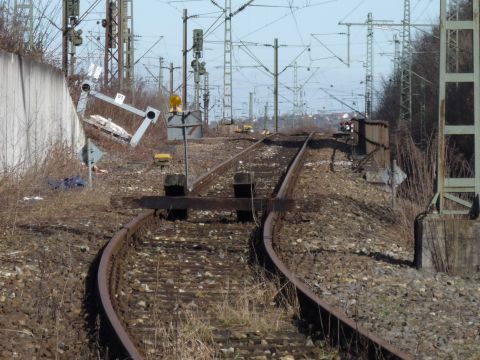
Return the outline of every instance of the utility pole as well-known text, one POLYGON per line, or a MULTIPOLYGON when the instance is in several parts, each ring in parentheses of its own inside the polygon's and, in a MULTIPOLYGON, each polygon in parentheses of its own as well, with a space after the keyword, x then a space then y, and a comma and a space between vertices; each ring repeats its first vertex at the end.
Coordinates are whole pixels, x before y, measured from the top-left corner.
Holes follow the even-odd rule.
POLYGON ((64 73, 65 77, 68 77, 68 48, 69 28, 69 22, 67 12, 67 1, 69 0, 62 0, 62 70, 64 73))
POLYGON ((185 174, 187 186, 188 189, 188 150, 187 137, 185 123, 185 113, 188 109, 187 104, 187 53, 188 55, 187 46, 187 30, 188 32, 187 24, 188 18, 187 9, 183 9, 183 38, 182 61, 182 101, 183 105, 182 120, 182 131, 184 142, 184 152, 185 174))
POLYGON ((117 38, 118 52, 118 60, 117 58, 118 66, 118 74, 117 72, 119 86, 123 91, 124 79, 124 69, 125 63, 124 58, 125 54, 124 45, 124 37, 125 33, 124 29, 125 25, 124 16, 124 11, 125 9, 123 5, 123 0, 116 0, 117 6, 118 22, 117 20, 118 26, 117 38))
MULTIPOLYGON (((410 11, 409 0, 404 0, 408 3, 406 5, 404 4, 408 18, 407 23, 405 20, 401 23, 395 23, 389 20, 379 20, 367 19, 367 21, 363 23, 349 23, 339 22, 339 25, 345 25, 349 30, 347 35, 348 37, 348 46, 350 46, 350 26, 367 26, 367 43, 368 41, 368 34, 372 31, 371 37, 373 41, 373 26, 392 27, 402 27, 402 30, 406 24, 410 27, 432 27, 436 25, 432 24, 410 24, 410 11)), ((371 73, 373 75, 373 50, 372 48, 371 61, 368 60, 370 54, 368 54, 368 44, 367 47, 367 63, 369 62, 372 64, 371 73)), ((373 82, 372 82, 372 95, 374 91, 373 82)), ((411 100, 409 105, 411 108, 411 100)), ((410 49, 411 47, 410 43, 409 45, 410 49)), ((367 93, 366 95, 366 101, 367 99, 367 93)), ((404 106, 407 106, 406 102, 404 106)))
POLYGON ((192 64, 193 69, 194 73, 194 82, 195 86, 194 91, 194 109, 199 111, 200 107, 200 77, 205 74, 205 63, 200 61, 202 57, 203 47, 203 29, 193 29, 193 42, 194 60, 192 64))
POLYGON ((420 110, 420 135, 421 145, 422 149, 426 149, 426 95, 425 80, 421 78, 421 88, 420 95, 421 99, 420 110))
POLYGON ((207 71, 204 75, 204 89, 203 93, 204 107, 204 124, 205 132, 208 133, 209 119, 209 103, 210 99, 209 88, 209 75, 207 71))
POLYGON ((231 19, 232 15, 231 0, 225 0, 225 23, 224 46, 224 87, 223 110, 223 123, 228 125, 233 123, 232 112, 232 30, 231 19))
POLYGON ((225 7, 223 8, 217 4, 214 0, 210 0, 213 4, 221 9, 225 13, 224 49, 224 87, 223 110, 223 114, 222 123, 228 125, 233 123, 232 102, 232 25, 232 17, 242 11, 251 4, 255 0, 249 0, 232 13, 232 4, 231 0, 225 0, 225 7))
POLYGON ((159 59, 159 75, 158 80, 159 78, 158 90, 159 94, 162 94, 163 92, 163 67, 164 69, 163 65, 164 59, 165 58, 161 57, 159 59))
POLYGON ((182 62, 182 97, 183 109, 186 110, 187 108, 187 29, 187 22, 188 20, 187 9, 183 9, 183 39, 182 62))
POLYGON ((253 123, 253 97, 254 93, 252 92, 250 92, 249 95, 249 119, 250 123, 253 123))
POLYGON ((268 112, 268 102, 266 102, 264 110, 264 130, 267 131, 268 112))
POLYGON ((169 69, 170 77, 169 81, 170 83, 170 97, 173 96, 174 89, 173 86, 174 88, 173 82, 174 84, 173 74, 174 76, 174 68, 173 63, 170 63, 169 69))
POLYGON ((276 37, 274 40, 274 114, 275 128, 275 132, 278 133, 278 94, 279 96, 278 79, 279 74, 278 71, 278 40, 276 37))
POLYGON ((300 115, 303 116, 305 115, 305 104, 304 99, 305 91, 303 87, 304 86, 302 86, 299 91, 300 93, 300 115))
POLYGON ((400 71, 401 76, 400 81, 400 115, 399 124, 407 124, 411 129, 412 115, 412 93, 411 70, 411 57, 412 53, 410 23, 410 0, 404 0, 404 17, 402 31, 402 51, 400 71))
POLYGON ((23 37, 25 41, 28 45, 29 49, 33 48, 34 27, 33 24, 33 2, 30 0, 15 0, 14 5, 14 16, 15 22, 21 21, 24 25, 18 29, 23 33, 23 37))
POLYGON ((124 49, 124 57, 123 61, 124 65, 125 73, 123 77, 125 81, 126 88, 130 89, 133 94, 134 90, 134 41, 133 18, 133 0, 118 0, 122 3, 121 18, 121 22, 122 42, 119 42, 124 49))
POLYGON ((373 88, 374 90, 373 81, 373 74, 374 70, 373 57, 373 22, 372 13, 370 12, 367 19, 367 47, 366 66, 365 95, 365 115, 367 120, 371 119, 372 115, 373 103, 373 88))
POLYGON ((296 61, 294 64, 294 79, 293 94, 294 98, 293 101, 293 115, 294 117, 298 115, 299 113, 299 96, 298 91, 299 93, 298 80, 298 66, 296 61))
POLYGON ((106 18, 102 21, 102 25, 105 29, 105 44, 104 46, 105 50, 104 59, 104 86, 107 87, 113 85, 118 78, 118 74, 120 70, 118 61, 119 55, 118 37, 119 23, 119 15, 118 0, 106 0, 106 18))
POLYGON ((68 55, 71 54, 71 61, 70 63, 71 67, 70 71, 73 76, 75 66, 75 61, 76 47, 81 45, 83 41, 81 36, 82 32, 81 30, 75 30, 75 26, 78 24, 80 13, 80 7, 79 0, 63 0, 62 19, 62 69, 66 77, 68 77, 69 69, 69 64, 68 55))

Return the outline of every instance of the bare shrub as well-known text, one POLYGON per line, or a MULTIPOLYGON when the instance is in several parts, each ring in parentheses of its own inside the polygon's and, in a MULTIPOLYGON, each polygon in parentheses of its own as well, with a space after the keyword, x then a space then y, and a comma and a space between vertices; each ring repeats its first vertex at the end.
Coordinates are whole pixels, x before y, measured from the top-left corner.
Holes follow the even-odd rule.
POLYGON ((53 4, 43 0, 38 1, 34 1, 34 11, 33 36, 31 43, 25 39, 22 29, 27 21, 24 15, 14 13, 13 7, 9 5, 10 1, 0 0, 0 49, 9 52, 25 56, 40 62, 59 66, 58 61, 56 61, 56 52, 55 39, 58 38, 59 30, 50 19, 56 18, 57 14, 61 12, 61 3, 57 3, 53 4))

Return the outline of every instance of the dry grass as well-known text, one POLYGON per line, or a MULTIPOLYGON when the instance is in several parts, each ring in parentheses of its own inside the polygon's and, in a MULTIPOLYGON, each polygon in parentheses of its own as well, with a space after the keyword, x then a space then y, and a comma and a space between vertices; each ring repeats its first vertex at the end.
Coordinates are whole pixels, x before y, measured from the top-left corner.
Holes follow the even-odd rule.
POLYGON ((246 288, 240 293, 226 293, 221 303, 215 305, 214 310, 218 320, 223 326, 231 328, 247 327, 255 330, 261 332, 275 331, 280 330, 287 314, 293 316, 299 313, 295 306, 291 306, 289 301, 279 291, 275 283, 267 279, 263 276, 260 281, 256 284, 246 288), (282 305, 282 309, 277 308, 279 303, 282 305))
MULTIPOLYGON (((407 173, 408 179, 398 188, 398 206, 397 211, 399 215, 398 219, 403 238, 407 239, 409 244, 413 244, 414 239, 413 226, 416 216, 426 210, 434 196, 436 191, 435 183, 437 160, 437 142, 433 139, 429 140, 425 150, 421 150, 415 143, 411 136, 404 136, 401 142, 402 146, 397 149, 398 163, 401 168, 407 173)), ((454 144, 446 143, 446 176, 453 177, 470 177, 474 175, 469 160, 462 156, 458 151, 454 144)), ((462 209, 460 205, 449 202, 446 205, 453 209, 462 209)), ((472 201, 468 194, 456 194, 460 197, 472 201)))
POLYGON ((200 314, 192 310, 187 310, 182 312, 181 316, 177 314, 178 320, 172 323, 166 324, 159 324, 155 330, 155 337, 154 341, 144 340, 145 352, 147 355, 147 359, 157 359, 160 352, 163 359, 194 360, 209 360, 215 358, 217 350, 213 340, 213 327, 200 317, 200 314))
POLYGON ((413 226, 416 216, 425 210, 434 195, 434 189, 436 158, 436 143, 431 141, 424 152, 417 147, 412 138, 409 136, 402 141, 402 146, 398 148, 397 153, 399 165, 408 176, 407 180, 398 188, 397 212, 399 216, 397 217, 400 227, 402 238, 406 239, 409 244, 413 244, 414 240, 413 226))
POLYGON ((263 275, 258 282, 239 291, 227 291, 222 301, 212 305, 208 310, 192 308, 177 310, 175 316, 176 320, 165 325, 158 320, 154 340, 144 339, 144 346, 149 359, 158 358, 159 352, 162 358, 170 359, 203 360, 217 358, 220 352, 219 346, 215 342, 215 330, 222 329, 228 329, 234 332, 254 332, 266 334, 284 329, 285 322, 298 315, 298 305, 288 305, 296 301, 289 302, 283 294, 278 290, 277 281, 271 281, 263 275))
POLYGON ((68 216, 75 216, 75 212, 87 205, 95 207, 103 207, 109 205, 109 196, 100 189, 89 189, 53 190, 48 185, 49 180, 58 180, 78 175, 84 180, 88 178, 86 169, 80 161, 62 147, 58 146, 52 151, 50 156, 43 162, 22 173, 11 171, 0 176, 0 199, 0 236, 14 236, 18 222, 23 218, 34 219, 36 223, 60 220, 68 216), (27 200, 27 198, 37 196, 46 200, 27 200))

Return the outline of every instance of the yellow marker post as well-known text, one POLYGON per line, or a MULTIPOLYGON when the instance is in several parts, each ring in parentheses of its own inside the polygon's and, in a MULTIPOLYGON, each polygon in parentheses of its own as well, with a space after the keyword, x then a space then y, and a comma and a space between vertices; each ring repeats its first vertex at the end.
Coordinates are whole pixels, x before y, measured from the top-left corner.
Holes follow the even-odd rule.
MULTIPOLYGON (((169 100, 170 106, 170 112, 174 114, 182 113, 182 129, 184 144, 184 152, 185 172, 185 176, 188 189, 188 151, 187 140, 186 129, 185 118, 186 114, 182 112, 182 107, 181 109, 182 102, 182 98, 177 95, 172 95, 169 100)), ((185 91, 183 95, 186 95, 185 91)))

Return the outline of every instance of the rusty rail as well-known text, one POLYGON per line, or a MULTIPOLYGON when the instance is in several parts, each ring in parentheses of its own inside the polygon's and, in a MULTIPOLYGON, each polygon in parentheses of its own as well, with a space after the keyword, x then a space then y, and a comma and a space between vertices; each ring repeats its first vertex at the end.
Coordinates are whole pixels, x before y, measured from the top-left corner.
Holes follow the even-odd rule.
POLYGON ((110 332, 114 333, 116 337, 116 342, 122 346, 124 351, 133 359, 142 359, 141 355, 121 323, 115 311, 110 294, 116 293, 115 289, 118 285, 117 272, 115 261, 119 257, 131 238, 145 222, 154 217, 154 210, 148 210, 139 215, 119 231, 115 235, 105 248, 102 254, 97 275, 98 290, 102 307, 103 315, 107 319, 110 332))
MULTIPOLYGON (((263 231, 263 245, 267 264, 289 284, 294 286, 298 297, 302 317, 317 327, 327 339, 331 340, 333 344, 352 352, 365 355, 369 359, 414 359, 411 355, 403 352, 388 343, 384 340, 356 323, 341 310, 320 299, 308 286, 296 277, 294 273, 287 268, 275 251, 273 244, 273 236, 275 224, 281 215, 273 210, 266 218, 263 231)), ((277 199, 284 200, 293 191, 293 187, 301 169, 306 152, 307 144, 312 135, 310 135, 289 169, 277 195, 277 199)))
MULTIPOLYGON (((110 241, 104 250, 101 257, 97 277, 97 284, 103 315, 106 320, 109 333, 116 337, 115 342, 130 358, 135 360, 143 358, 123 326, 115 310, 114 303, 116 301, 115 296, 110 296, 116 293, 120 282, 119 265, 116 260, 121 258, 123 252, 125 251, 136 232, 149 221, 154 219, 155 215, 155 210, 149 210, 142 213, 121 229, 110 241)), ((226 171, 238 160, 261 145, 270 135, 261 139, 229 159, 214 167, 211 171, 200 177, 192 184, 191 195, 196 195, 210 183, 217 175, 226 171)))
POLYGON ((210 171, 201 176, 194 181, 192 185, 192 189, 189 191, 190 195, 196 195, 204 189, 214 178, 214 177, 223 172, 225 172, 233 166, 235 162, 240 159, 244 156, 258 147, 267 139, 273 135, 269 135, 261 139, 234 156, 216 166, 210 171))
MULTIPOLYGON (((345 340, 354 340, 355 347, 360 344, 372 354, 371 358, 389 358, 411 359, 410 355, 401 352, 365 329, 358 326, 340 310, 333 307, 321 300, 289 271, 276 254, 273 248, 272 237, 275 222, 280 214, 276 212, 269 212, 264 227, 264 245, 270 260, 289 282, 296 287, 302 309, 307 319, 316 319, 324 333, 340 344, 345 340)), ((116 337, 115 342, 128 357, 135 360, 143 358, 123 326, 115 310, 116 294, 120 284, 120 267, 119 260, 132 242, 135 235, 147 222, 155 218, 155 210, 148 210, 138 216, 118 232, 108 244, 102 254, 97 275, 97 282, 103 314, 111 334, 116 337)), ((194 182, 190 194, 198 194, 200 188, 203 189, 213 180, 215 176, 229 169, 235 161, 254 149, 263 142, 265 137, 230 159, 215 167, 211 171, 194 182)), ((289 167, 276 198, 285 200, 292 189, 301 167, 308 143, 312 136, 310 135, 289 167)))

